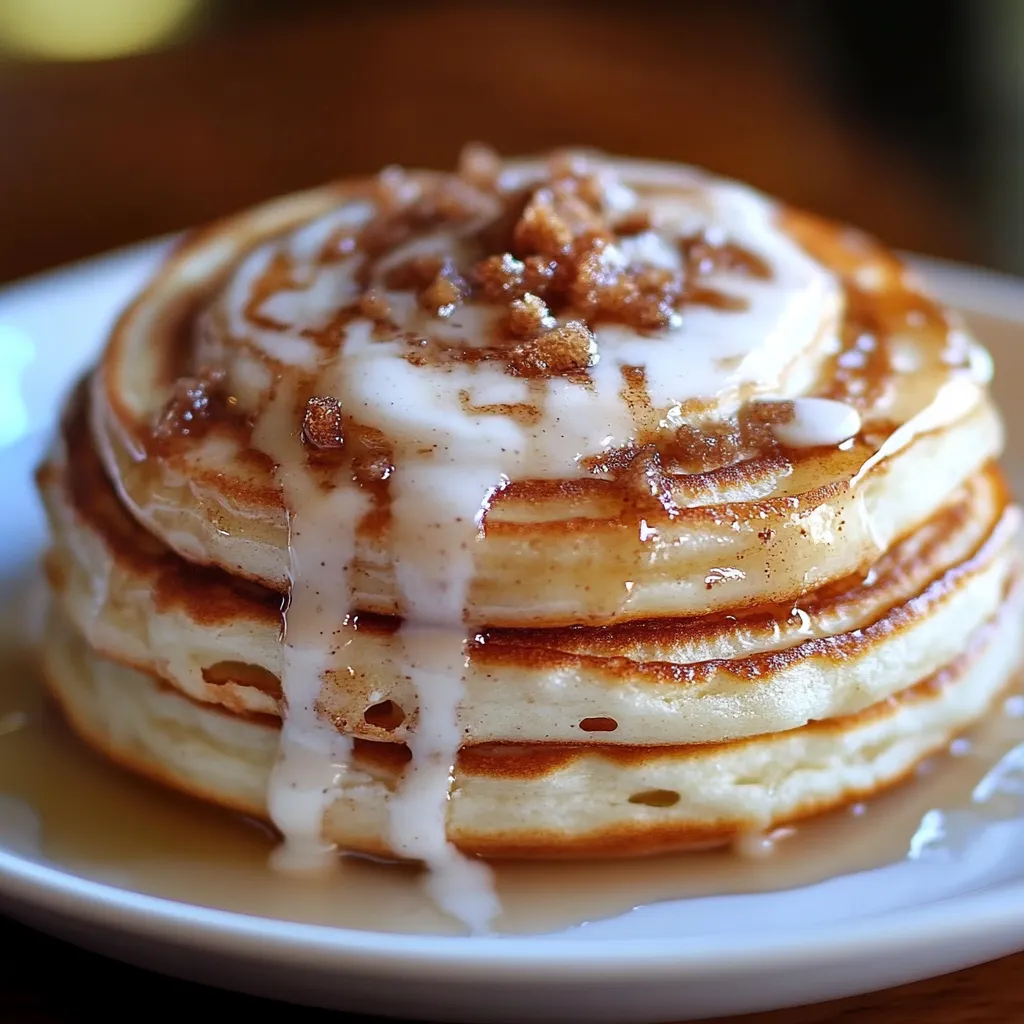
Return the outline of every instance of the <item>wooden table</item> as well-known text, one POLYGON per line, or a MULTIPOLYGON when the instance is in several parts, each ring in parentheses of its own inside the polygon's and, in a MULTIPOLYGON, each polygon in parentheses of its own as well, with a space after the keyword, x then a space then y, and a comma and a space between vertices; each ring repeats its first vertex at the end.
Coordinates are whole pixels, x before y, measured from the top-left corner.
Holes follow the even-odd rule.
MULTIPOLYGON (((977 256, 978 233, 924 170, 835 119, 771 15, 776 5, 714 1, 660 6, 637 0, 628 5, 520 5, 517 11, 494 4, 337 4, 204 36, 185 46, 116 63, 85 65, 0 65, 0 281, 134 240, 191 224, 277 193, 390 162, 450 166, 463 139, 480 137, 511 153, 577 141, 616 151, 698 162, 749 180, 792 201, 859 223, 900 246, 957 258, 977 256), (539 45, 548 58, 523 63, 539 45)), ((0 1020, 14 1024, 133 1018, 148 1009, 222 1011, 233 1020, 257 1010, 256 1001, 152 976, 73 949, 8 922, 0 922, 0 1020)), ((952 1024, 1024 1020, 1024 955, 938 980, 824 1006, 747 1018, 748 1023, 841 1021, 845 1024, 952 1024)), ((288 1021, 328 1019, 313 1011, 289 1011, 288 1021)))
MULTIPOLYGON (((279 1007, 264 1001, 192 985, 121 965, 63 944, 14 923, 0 921, 0 1019, 6 1024, 74 1024, 102 1018, 112 1021, 146 1019, 155 1007, 171 1020, 201 1011, 204 1016, 232 1022, 259 1019, 263 1013, 283 1013, 288 1024, 351 1024, 371 1018, 343 1016, 315 1010, 279 1007)), ((791 1010, 729 1018, 722 1024, 1015 1024, 1024 1019, 1024 958, 1023 954, 952 975, 871 995, 791 1010)))
POLYGON ((484 140, 510 154, 583 143, 621 153, 695 162, 749 181, 775 194, 881 234, 893 245, 958 259, 978 255, 979 231, 933 178, 903 155, 836 121, 794 43, 771 14, 777 5, 735 0, 569 4, 336 3, 206 34, 185 46, 120 61, 82 65, 0 63, 0 281, 131 241, 183 227, 285 191, 393 163, 450 167, 466 139, 484 140), (546 59, 527 61, 530 48, 541 50, 546 59))

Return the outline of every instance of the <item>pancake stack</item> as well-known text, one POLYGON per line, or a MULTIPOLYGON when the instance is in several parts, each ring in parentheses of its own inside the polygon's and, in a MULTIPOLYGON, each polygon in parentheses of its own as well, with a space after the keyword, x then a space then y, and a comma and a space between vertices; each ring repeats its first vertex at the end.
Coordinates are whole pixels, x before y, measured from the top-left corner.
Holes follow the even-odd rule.
POLYGON ((78 734, 130 770, 275 824, 284 838, 279 863, 306 870, 339 850, 425 862, 434 894, 453 913, 481 926, 496 912, 481 857, 615 857, 720 844, 863 799, 902 779, 986 712, 1017 666, 1020 628, 1013 601, 1019 516, 996 465, 1003 434, 986 389, 992 370, 986 352, 886 248, 857 232, 784 207, 750 189, 689 168, 574 153, 509 163, 471 147, 454 175, 390 170, 273 202, 186 237, 119 320, 96 369, 68 401, 58 439, 38 478, 54 535, 46 567, 56 597, 44 657, 47 683, 78 734))

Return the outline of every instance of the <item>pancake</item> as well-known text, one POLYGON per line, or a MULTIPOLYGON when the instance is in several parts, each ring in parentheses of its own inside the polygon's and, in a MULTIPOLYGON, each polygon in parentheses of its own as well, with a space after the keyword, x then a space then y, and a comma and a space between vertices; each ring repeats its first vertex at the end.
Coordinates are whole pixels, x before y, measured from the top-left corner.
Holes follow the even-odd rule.
MULTIPOLYGON (((492 630, 481 633, 470 647, 458 722, 466 744, 494 741, 636 743, 716 742, 799 727, 812 720, 851 715, 916 683, 953 661, 971 634, 998 611, 1016 566, 1019 511, 1008 499, 1000 472, 991 466, 955 493, 949 503, 872 567, 867 581, 861 577, 803 596, 796 606, 757 608, 742 616, 659 620, 591 630, 492 630)), ((39 475, 55 544, 50 560, 52 584, 75 626, 99 654, 157 675, 192 698, 246 713, 280 715, 282 652, 278 595, 212 569, 190 565, 151 536, 126 514, 105 477, 84 425, 86 395, 80 394, 64 424, 59 445, 39 475)), ((319 704, 341 732, 369 739, 404 741, 417 724, 417 700, 401 670, 396 621, 366 617, 326 676, 319 704)))
MULTIPOLYGON (((534 858, 637 856, 719 844, 867 798, 911 775, 916 765, 981 717, 1011 679, 1019 663, 1021 612, 1016 605, 982 627, 952 665, 899 695, 850 716, 726 744, 650 746, 487 744, 465 749, 458 760, 446 824, 447 836, 465 852, 493 857, 534 858)), ((278 727, 269 717, 240 717, 189 699, 152 677, 97 657, 59 614, 52 617, 44 653, 46 683, 73 727, 86 742, 138 774, 244 814, 266 819, 268 785, 278 746, 278 727)), ((325 816, 325 835, 347 850, 390 857, 388 806, 409 754, 405 747, 360 740, 340 790, 325 816)))
POLYGON ((54 539, 46 564, 56 602, 44 659, 49 686, 79 734, 131 770, 271 822, 283 838, 274 866, 306 872, 328 866, 339 849, 425 863, 428 892, 472 931, 486 931, 499 909, 484 857, 616 857, 715 844, 863 799, 903 778, 981 715, 1019 662, 1019 515, 999 471, 1003 426, 988 394, 992 360, 957 318, 883 244, 692 168, 572 152, 514 162, 471 148, 454 174, 391 169, 270 202, 188 235, 119 318, 98 363, 72 398, 39 482, 54 539))
MULTIPOLYGON (((670 167, 609 160, 598 165, 618 173, 672 224, 676 200, 698 186, 719 196, 737 231, 780 264, 771 283, 726 270, 703 275, 704 287, 747 297, 751 323, 733 322, 735 332, 765 330, 757 316, 780 315, 765 293, 785 290, 787 272, 798 281, 785 291, 801 348, 780 354, 755 348, 741 356, 753 369, 722 394, 684 399, 654 375, 668 357, 649 345, 610 360, 602 393, 548 382, 541 401, 533 379, 512 378, 490 360, 442 365, 443 387, 477 397, 465 419, 472 429, 492 432, 508 422, 501 410, 536 419, 535 435, 557 434, 571 417, 585 425, 562 439, 587 454, 615 444, 644 453, 631 473, 560 476, 540 457, 527 464, 490 498, 465 604, 469 622, 508 627, 603 623, 788 601, 817 586, 868 568, 889 543, 929 517, 955 488, 999 452, 1002 443, 1000 423, 984 394, 989 365, 961 328, 887 250, 848 230, 777 208, 741 188, 670 167), (677 444, 680 426, 705 434, 748 393, 758 392, 760 363, 769 361, 772 398, 822 395, 856 407, 863 427, 848 448, 783 449, 717 465, 720 455, 677 444), (653 363, 622 424, 598 415, 625 388, 622 358, 653 363), (827 256, 834 280, 804 250, 827 256), (647 466, 645 441, 657 447, 659 458, 647 466), (844 300, 855 316, 836 322, 844 300)), ((277 374, 304 366, 362 319, 336 326, 324 321, 325 289, 353 295, 352 268, 327 244, 331 236, 353 238, 371 211, 372 182, 355 182, 276 201, 186 239, 119 322, 95 380, 93 423, 102 457, 127 506, 148 529, 185 557, 285 591, 290 577, 286 504, 270 458, 252 448, 253 417, 262 413, 277 374), (153 442, 153 426, 173 400, 176 375, 212 359, 223 368, 235 405, 174 444, 153 442), (196 309, 213 302, 212 313, 196 322, 196 309)), ((368 613, 401 614, 394 575, 390 493, 376 494, 360 518, 351 573, 355 607, 368 613)), ((396 325, 399 341, 375 343, 374 352, 388 351, 389 373, 404 365, 409 334, 424 330, 402 293, 373 278, 373 294, 409 319, 396 325)), ((699 304, 689 307, 682 327, 658 342, 682 366, 692 357, 691 319, 709 335, 717 376, 727 378, 713 352, 726 349, 699 304)), ((430 323, 437 342, 479 349, 487 303, 465 303, 463 323, 430 323)), ((374 453, 380 433, 402 426, 384 419, 348 428, 374 453)), ((447 226, 410 244, 455 246, 447 226)), ((595 328, 598 347, 623 343, 619 327, 595 328)), ((437 424, 412 418, 405 427, 426 436, 437 424)), ((538 171, 516 170, 506 193, 538 171)), ((408 188, 428 188, 432 178, 409 176, 408 188)), ((470 217, 464 233, 478 231, 478 218, 470 217)), ((410 254, 399 246, 391 262, 410 254)))

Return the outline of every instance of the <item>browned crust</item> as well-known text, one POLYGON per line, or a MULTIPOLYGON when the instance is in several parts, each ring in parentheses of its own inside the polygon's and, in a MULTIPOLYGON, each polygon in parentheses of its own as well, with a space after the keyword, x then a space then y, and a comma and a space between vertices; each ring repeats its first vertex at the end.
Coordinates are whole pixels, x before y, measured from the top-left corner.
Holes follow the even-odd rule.
MULTIPOLYGON (((101 535, 118 561, 152 581, 154 603, 158 609, 180 607, 198 625, 211 625, 245 619, 267 624, 280 623, 281 596, 276 592, 233 576, 218 568, 198 565, 186 561, 149 533, 126 512, 108 478, 87 429, 87 390, 83 381, 73 394, 62 419, 61 436, 66 455, 63 477, 75 513, 81 521, 101 535)), ((62 485, 56 478, 59 471, 52 463, 44 463, 37 474, 37 481, 45 492, 48 485, 62 485)))

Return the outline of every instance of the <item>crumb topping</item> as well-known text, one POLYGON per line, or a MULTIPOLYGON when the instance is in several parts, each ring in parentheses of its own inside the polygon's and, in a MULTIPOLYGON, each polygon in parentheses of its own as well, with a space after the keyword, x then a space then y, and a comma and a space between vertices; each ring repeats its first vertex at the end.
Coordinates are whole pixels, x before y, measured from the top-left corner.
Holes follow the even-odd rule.
MULTIPOLYGON (((725 311, 744 308, 744 301, 721 290, 717 275, 724 273, 768 280, 772 269, 762 258, 724 237, 697 232, 684 236, 657 222, 657 190, 631 189, 593 160, 572 152, 554 154, 536 179, 524 184, 489 148, 472 144, 461 153, 455 174, 413 173, 389 166, 364 187, 373 209, 369 219, 333 229, 311 256, 323 268, 351 261, 346 303, 300 333, 316 342, 322 360, 347 339, 349 324, 360 319, 373 323, 371 341, 398 342, 402 356, 415 366, 443 367, 488 362, 532 383, 529 401, 481 406, 481 410, 537 420, 543 401, 543 380, 560 377, 589 388, 595 384, 588 371, 600 361, 601 326, 613 324, 653 338, 680 325, 690 306, 705 304, 725 311)), ((624 391, 636 431, 618 466, 603 456, 605 469, 632 491, 669 509, 672 499, 664 474, 702 470, 775 445, 768 406, 742 411, 734 421, 679 427, 672 436, 652 407, 642 367, 624 367, 624 391), (657 431, 660 454, 648 446, 657 431)), ((319 462, 349 466, 356 479, 368 484, 386 482, 392 473, 391 453, 379 445, 356 444, 338 400, 319 392, 296 408, 303 442, 319 462)), ((255 280, 243 318, 262 331, 285 331, 289 302, 267 305, 278 294, 303 290, 309 274, 306 260, 283 248, 275 252, 255 280)), ((196 434, 223 400, 217 379, 198 375, 180 379, 154 430, 161 436, 196 434)))
POLYGON ((665 451, 666 458, 682 472, 702 472, 775 451, 780 447, 770 427, 790 422, 793 416, 793 403, 788 401, 751 401, 743 404, 734 418, 700 423, 699 427, 687 423, 679 426, 665 451))
POLYGON ((156 439, 166 441, 174 438, 202 436, 216 416, 226 409, 227 402, 223 390, 223 374, 216 371, 201 375, 180 377, 173 384, 170 396, 158 415, 153 427, 153 434, 156 439))
POLYGON ((344 446, 343 421, 341 404, 336 398, 319 396, 314 396, 307 400, 303 419, 301 437, 306 444, 321 450, 337 450, 344 446))
POLYGON ((646 507, 671 516, 678 514, 679 510, 674 498, 671 476, 665 471, 660 452, 652 443, 622 453, 615 477, 628 499, 642 509, 646 507))
POLYGON ((389 302, 382 294, 373 290, 367 290, 358 301, 358 313, 374 322, 383 323, 388 322, 392 316, 392 312, 389 302))
POLYGON ((436 317, 445 318, 450 316, 462 300, 466 284, 450 264, 446 263, 437 272, 426 287, 419 292, 418 300, 421 307, 436 317))
POLYGON ((527 341, 521 342, 509 350, 509 367, 514 374, 526 377, 539 377, 553 375, 564 375, 583 370, 596 363, 598 356, 596 340, 591 330, 581 321, 570 321, 564 325, 547 331, 527 341))
POLYGON ((542 331, 550 331, 555 328, 556 322, 544 301, 535 294, 528 292, 519 299, 514 299, 509 305, 504 327, 510 336, 516 338, 528 338, 536 335, 542 331))
POLYGON ((557 264, 535 255, 520 261, 509 252, 483 258, 472 268, 471 277, 477 284, 483 298, 492 303, 512 302, 528 294, 534 294, 539 297, 547 293, 557 268, 557 264))
POLYGON ((474 187, 490 191, 496 187, 501 169, 501 161, 499 155, 491 148, 479 143, 469 143, 463 148, 458 159, 457 172, 459 177, 474 187))
MULTIPOLYGON (((389 266, 381 276, 384 288, 416 293, 418 307, 434 319, 449 319, 466 303, 498 306, 497 335, 483 357, 503 360, 513 374, 537 376, 580 373, 596 361, 594 329, 603 323, 616 323, 649 334, 679 325, 687 305, 712 305, 724 310, 743 308, 744 302, 708 286, 707 276, 724 270, 759 277, 771 275, 763 259, 727 241, 713 244, 704 234, 674 241, 678 257, 673 266, 655 265, 639 256, 629 257, 622 242, 656 230, 649 209, 623 186, 593 171, 578 154, 564 153, 551 157, 547 176, 528 188, 501 190, 501 162, 492 151, 474 145, 463 152, 456 175, 413 179, 394 167, 381 172, 374 187, 378 213, 360 232, 357 249, 366 257, 364 285, 369 286, 379 261, 412 238, 432 230, 452 230, 463 242, 448 256, 416 255, 389 266)), ((482 359, 479 341, 462 349, 466 360, 482 359)), ((443 362, 454 362, 457 356, 448 344, 443 362)), ((416 352, 408 357, 419 364, 431 360, 416 352)), ((434 348, 428 330, 424 348, 434 348)))

